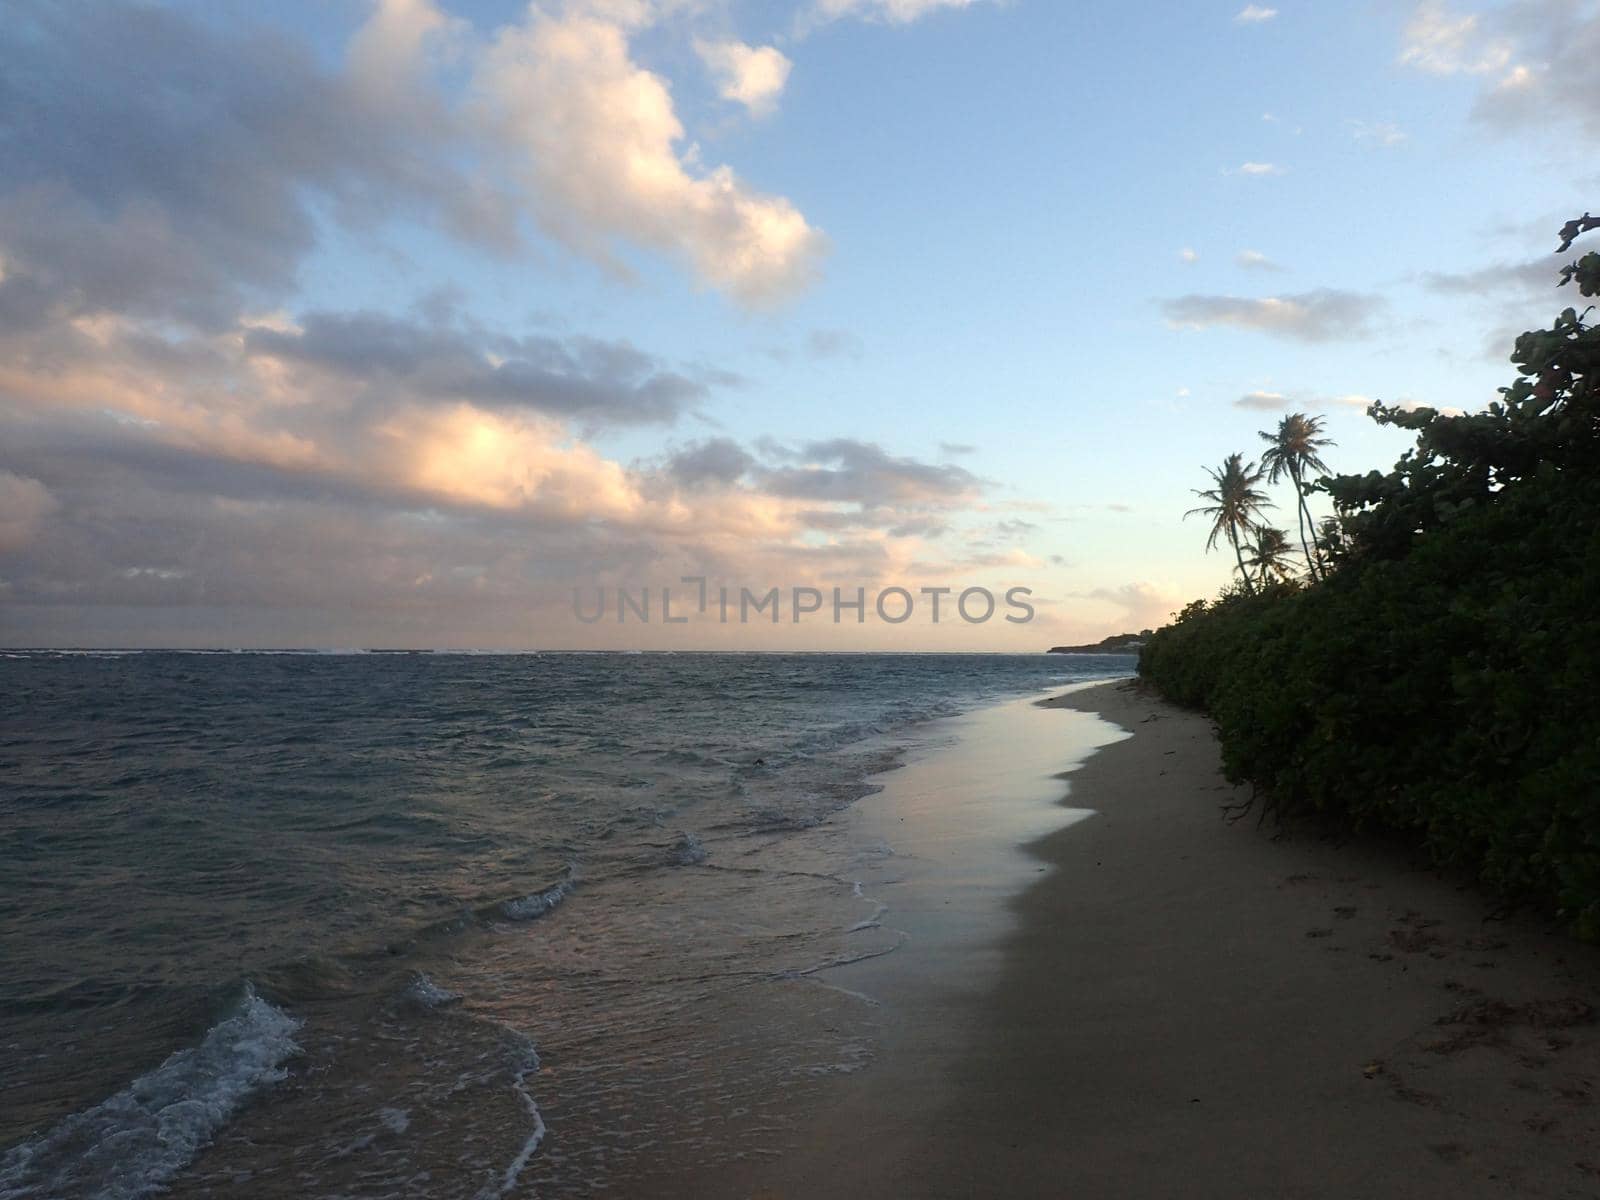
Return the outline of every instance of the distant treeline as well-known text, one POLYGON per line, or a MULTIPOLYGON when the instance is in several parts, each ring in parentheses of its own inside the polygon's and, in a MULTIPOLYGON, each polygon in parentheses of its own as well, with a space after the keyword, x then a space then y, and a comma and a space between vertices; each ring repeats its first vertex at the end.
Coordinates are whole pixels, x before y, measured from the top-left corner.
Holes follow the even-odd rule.
MULTIPOLYGON (((1459 416, 1373 405, 1376 421, 1416 431, 1416 444, 1389 473, 1328 476, 1306 486, 1331 497, 1338 519, 1304 579, 1247 581, 1212 604, 1197 600, 1151 638, 1141 653, 1139 672, 1171 699, 1208 712, 1217 724, 1227 776, 1256 784, 1266 806, 1321 813, 1354 827, 1387 827, 1420 836, 1439 862, 1469 871, 1498 894, 1553 907, 1588 939, 1600 939, 1600 329, 1570 307, 1548 329, 1521 335, 1511 358, 1520 375, 1486 411, 1459 416)), ((1584 297, 1600 296, 1600 254, 1590 253, 1560 273, 1584 297)), ((1600 220, 1587 216, 1566 226, 1560 253, 1600 220)))
POLYGON ((1089 644, 1056 646, 1049 649, 1047 653, 1058 654, 1130 654, 1137 653, 1152 634, 1151 630, 1147 629, 1139 633, 1128 633, 1110 636, 1097 643, 1089 644))

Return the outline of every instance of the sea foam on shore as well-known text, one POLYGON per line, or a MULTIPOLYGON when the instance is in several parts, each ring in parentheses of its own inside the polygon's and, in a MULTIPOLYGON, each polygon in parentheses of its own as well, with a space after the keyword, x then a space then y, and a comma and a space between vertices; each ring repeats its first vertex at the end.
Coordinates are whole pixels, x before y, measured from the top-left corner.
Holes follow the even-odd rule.
POLYGON ((299 1050, 293 1037, 300 1023, 247 988, 231 1013, 209 1030, 199 1045, 175 1052, 157 1067, 105 1101, 62 1122, 44 1136, 13 1148, 0 1163, 0 1200, 82 1196, 105 1200, 133 1200, 154 1194, 183 1169, 242 1104, 260 1089, 284 1078, 284 1063, 299 1050))

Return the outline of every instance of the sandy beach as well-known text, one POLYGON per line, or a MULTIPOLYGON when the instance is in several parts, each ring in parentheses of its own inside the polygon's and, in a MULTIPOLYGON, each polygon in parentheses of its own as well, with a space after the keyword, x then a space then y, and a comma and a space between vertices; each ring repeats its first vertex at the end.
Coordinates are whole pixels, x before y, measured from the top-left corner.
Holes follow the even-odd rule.
POLYGON ((990 954, 980 931, 911 910, 912 952, 831 972, 838 983, 881 997, 894 1016, 874 1067, 839 1084, 810 1125, 812 1149, 719 1181, 729 1195, 1170 1197, 1600 1196, 1600 1117, 1594 1087, 1600 1064, 1596 954, 1530 917, 1498 915, 1483 897, 1387 849, 1221 818, 1220 807, 1244 797, 1224 782, 1206 719, 1163 704, 1131 681, 1091 687, 1044 703, 1097 714, 1134 736, 1099 749, 1069 776, 1068 807, 1094 811, 1027 845, 1037 880, 1010 903, 1013 919, 990 954))

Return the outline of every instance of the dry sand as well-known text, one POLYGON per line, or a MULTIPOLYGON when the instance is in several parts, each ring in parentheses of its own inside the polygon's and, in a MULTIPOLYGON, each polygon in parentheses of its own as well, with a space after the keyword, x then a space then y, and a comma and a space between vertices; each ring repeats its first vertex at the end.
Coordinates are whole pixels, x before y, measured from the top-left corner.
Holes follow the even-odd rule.
POLYGON ((1594 1088, 1600 1067, 1600 957, 1528 917, 1495 918, 1487 901, 1386 849, 1220 819, 1219 806, 1243 797, 1220 778, 1216 743, 1206 720, 1159 702, 1125 681, 1045 702, 1099 713, 1135 736, 1102 749, 1070 776, 1071 804, 1097 813, 1027 847, 1054 868, 1013 902, 1016 920, 983 987, 967 987, 972 946, 958 936, 910 979, 882 960, 846 982, 884 991, 900 1017, 874 1067, 837 1085, 824 1111, 807 1116, 811 1149, 732 1178, 697 1183, 698 1194, 778 1196, 1235 1197, 1600 1197, 1600 1113, 1594 1088))

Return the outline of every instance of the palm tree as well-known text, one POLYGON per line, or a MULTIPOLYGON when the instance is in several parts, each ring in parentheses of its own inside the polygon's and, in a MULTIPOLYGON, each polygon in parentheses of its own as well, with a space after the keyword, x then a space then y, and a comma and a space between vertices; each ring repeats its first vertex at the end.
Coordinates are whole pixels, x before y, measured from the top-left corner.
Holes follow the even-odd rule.
POLYGON ((1228 455, 1219 470, 1206 469, 1214 484, 1213 489, 1195 490, 1195 495, 1211 503, 1185 512, 1185 519, 1198 513, 1213 519, 1206 546, 1207 553, 1214 548, 1219 538, 1225 534, 1235 550, 1238 567, 1247 593, 1254 591, 1241 549, 1242 539, 1259 523, 1257 518, 1263 509, 1273 506, 1267 495, 1255 487, 1263 479, 1263 471, 1253 463, 1244 463, 1242 453, 1228 455))
POLYGON ((1262 457, 1262 467, 1266 470, 1268 482, 1274 484, 1286 475, 1292 482, 1296 493, 1300 541, 1310 570, 1317 576, 1325 576, 1326 572, 1306 498, 1305 474, 1313 471, 1326 472, 1328 468, 1320 456, 1320 450, 1336 443, 1323 436, 1323 418, 1292 412, 1281 420, 1276 433, 1262 431, 1259 436, 1269 444, 1262 457), (1308 525, 1311 529, 1309 544, 1307 538, 1308 525))
POLYGON ((1274 578, 1284 582, 1291 577, 1293 569, 1291 557, 1292 552, 1286 531, 1275 527, 1261 525, 1256 527, 1254 541, 1245 544, 1251 555, 1245 562, 1256 571, 1258 580, 1266 582, 1274 578))

